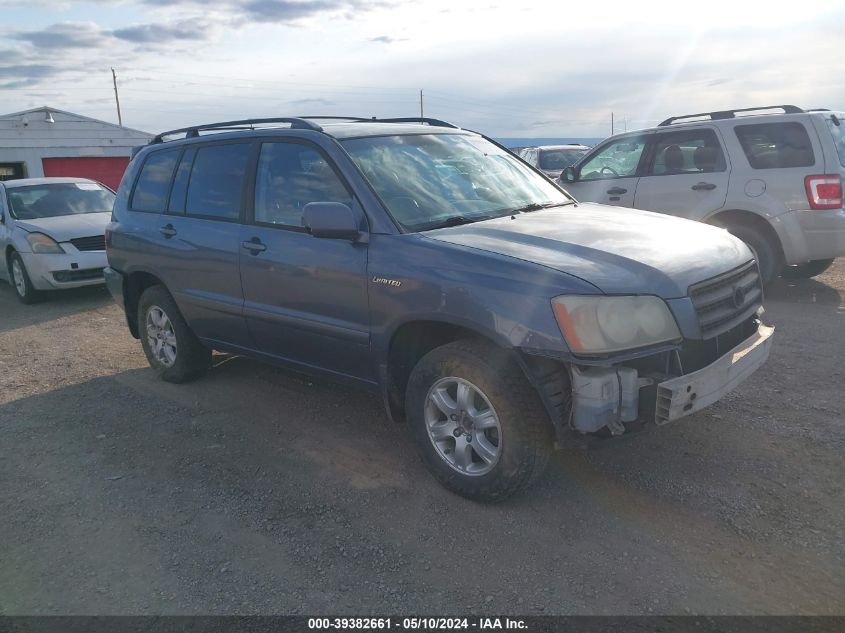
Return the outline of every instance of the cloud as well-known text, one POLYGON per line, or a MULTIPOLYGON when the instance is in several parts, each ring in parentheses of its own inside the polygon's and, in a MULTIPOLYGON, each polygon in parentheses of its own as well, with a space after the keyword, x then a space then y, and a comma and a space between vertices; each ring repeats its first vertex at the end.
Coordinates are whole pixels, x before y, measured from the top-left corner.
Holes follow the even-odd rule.
POLYGON ((276 22, 292 22, 321 13, 340 10, 347 3, 328 0, 316 0, 311 2, 280 0, 251 0, 243 6, 249 16, 259 21, 276 22))
POLYGON ((292 105, 303 105, 301 106, 313 105, 332 106, 336 103, 333 101, 321 98, 304 98, 302 99, 292 100, 285 103, 292 105))
POLYGON ((37 48, 44 49, 52 49, 93 48, 102 44, 104 40, 104 33, 95 23, 77 23, 68 22, 55 24, 41 30, 13 32, 9 37, 15 40, 26 42, 37 48))
POLYGON ((174 24, 156 23, 135 25, 114 30, 111 34, 116 38, 138 44, 163 44, 173 41, 193 40, 191 41, 206 40, 209 36, 209 25, 191 20, 174 24))
POLYGON ((43 64, 17 64, 15 65, 0 66, 0 88, 8 89, 19 88, 23 88, 39 84, 44 79, 56 76, 60 73, 60 69, 54 66, 43 64))
MULTIPOLYGON (((394 6, 393 2, 380 0, 248 0, 241 5, 246 13, 246 17, 256 21, 292 24, 305 19, 325 14, 342 13, 349 19, 354 19, 358 14, 380 8, 394 6)), ((229 6, 229 3, 222 3, 222 6, 229 6)), ((151 0, 157 2, 164 0, 151 0)))
POLYGON ((378 43, 389 44, 397 42, 407 41, 407 38, 396 38, 389 36, 384 35, 371 38, 367 41, 378 43))

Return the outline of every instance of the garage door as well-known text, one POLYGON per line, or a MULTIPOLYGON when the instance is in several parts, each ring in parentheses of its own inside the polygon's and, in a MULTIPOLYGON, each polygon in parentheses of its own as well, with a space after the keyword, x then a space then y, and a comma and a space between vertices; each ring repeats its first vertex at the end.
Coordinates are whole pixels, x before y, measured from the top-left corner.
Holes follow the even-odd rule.
POLYGON ((42 163, 45 176, 83 177, 99 181, 111 188, 116 190, 129 161, 129 157, 75 157, 71 158, 43 158, 42 163))

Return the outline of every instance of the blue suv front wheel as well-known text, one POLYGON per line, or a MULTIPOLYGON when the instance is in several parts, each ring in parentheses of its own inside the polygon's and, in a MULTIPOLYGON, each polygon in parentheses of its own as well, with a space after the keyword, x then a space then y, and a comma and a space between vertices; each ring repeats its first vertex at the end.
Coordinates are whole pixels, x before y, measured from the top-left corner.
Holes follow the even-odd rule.
POLYGON ((537 393, 528 382, 522 371, 509 353, 483 340, 465 338, 437 348, 425 355, 411 372, 406 392, 406 413, 417 448, 425 464, 440 483, 461 496, 480 501, 501 501, 531 484, 544 470, 553 446, 553 429, 537 393))

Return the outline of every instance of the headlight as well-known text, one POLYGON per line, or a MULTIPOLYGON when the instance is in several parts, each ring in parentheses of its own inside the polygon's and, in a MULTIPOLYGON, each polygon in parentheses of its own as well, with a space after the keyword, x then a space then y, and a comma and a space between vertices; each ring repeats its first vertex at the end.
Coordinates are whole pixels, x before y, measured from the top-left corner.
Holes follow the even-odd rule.
POLYGON ((42 233, 35 232, 27 234, 26 238, 31 248, 33 253, 46 254, 56 254, 65 253, 62 247, 52 238, 42 233))
POLYGON ((671 312, 663 300, 654 296, 594 296, 564 295, 552 299, 553 310, 562 333, 571 350, 577 354, 596 354, 627 350, 679 339, 680 333, 671 312))

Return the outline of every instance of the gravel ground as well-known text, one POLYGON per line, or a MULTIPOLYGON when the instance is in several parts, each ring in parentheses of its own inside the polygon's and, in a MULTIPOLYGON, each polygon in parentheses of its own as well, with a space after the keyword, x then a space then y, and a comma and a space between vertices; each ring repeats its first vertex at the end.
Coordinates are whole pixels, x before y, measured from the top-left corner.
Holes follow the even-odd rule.
POLYGON ((654 431, 558 451, 538 486, 503 505, 483 506, 447 493, 424 471, 402 426, 388 422, 376 397, 235 357, 216 356, 217 366, 203 379, 181 387, 156 381, 117 307, 102 288, 65 293, 37 306, 18 305, 7 284, 0 289, 0 614, 177 614, 304 613, 735 614, 845 614, 845 427, 842 360, 845 349, 845 258, 817 280, 778 283, 768 294, 767 319, 778 328, 770 361, 745 384, 709 410, 654 431))

